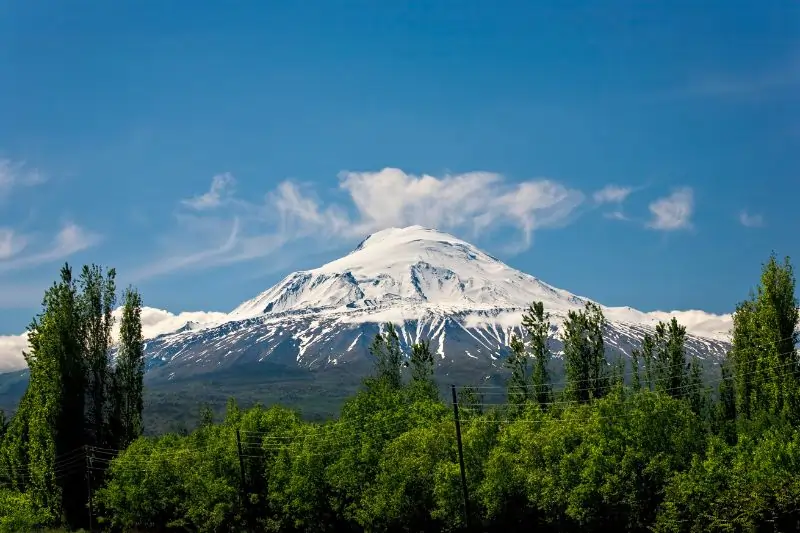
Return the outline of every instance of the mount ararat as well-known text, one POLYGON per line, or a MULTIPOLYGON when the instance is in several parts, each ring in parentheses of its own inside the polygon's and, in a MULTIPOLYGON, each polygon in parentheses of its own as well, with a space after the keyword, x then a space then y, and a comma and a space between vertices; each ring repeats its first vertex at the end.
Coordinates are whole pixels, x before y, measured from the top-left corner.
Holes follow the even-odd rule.
MULTIPOLYGON (((551 316, 551 348, 557 361, 562 350, 558 334, 567 312, 583 308, 588 299, 555 287, 512 268, 470 244, 446 233, 418 226, 385 229, 369 236, 348 255, 312 270, 295 272, 218 320, 203 324, 189 322, 178 330, 148 340, 146 346, 149 379, 168 380, 199 374, 213 374, 242 364, 267 362, 318 370, 366 361, 370 342, 386 321, 396 324, 403 347, 423 339, 429 340, 441 371, 452 367, 476 367, 487 373, 502 369, 502 360, 512 334, 521 335, 521 315, 530 303, 540 299, 551 316)), ((627 355, 658 322, 674 316, 688 329, 687 352, 714 363, 729 348, 730 315, 713 315, 699 311, 645 313, 628 307, 601 307, 608 321, 605 337, 608 354, 621 353, 627 355)))
MULTIPOLYGON (((146 364, 145 414, 147 431, 154 433, 193 423, 199 402, 221 412, 230 396, 244 403, 280 403, 300 408, 309 418, 332 416, 370 368, 369 344, 387 321, 396 324, 403 349, 422 339, 430 341, 441 383, 477 384, 488 381, 502 386, 503 360, 512 334, 522 335, 521 315, 534 300, 542 301, 551 319, 550 344, 554 372, 562 366, 560 330, 568 311, 582 309, 588 299, 555 287, 511 267, 459 238, 433 229, 415 226, 387 229, 370 235, 348 255, 312 270, 295 272, 229 313, 186 312, 175 315, 155 308, 142 308, 146 364)), ((628 354, 657 323, 675 317, 688 328, 687 351, 713 366, 728 350, 731 315, 713 315, 701 311, 643 312, 627 307, 601 306, 608 322, 603 335, 609 357, 628 354)), ((0 374, 0 408, 13 413, 27 385, 27 369, 0 374)), ((20 337, 20 352, 28 344, 20 337)))

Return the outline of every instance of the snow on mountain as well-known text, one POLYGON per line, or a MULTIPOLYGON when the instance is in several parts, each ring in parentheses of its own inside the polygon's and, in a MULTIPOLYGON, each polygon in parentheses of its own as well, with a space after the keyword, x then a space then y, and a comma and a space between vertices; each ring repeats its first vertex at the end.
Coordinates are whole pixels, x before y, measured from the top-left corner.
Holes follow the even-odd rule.
MULTIPOLYGON (((542 300, 553 321, 552 342, 554 353, 559 354, 558 329, 569 310, 581 309, 589 299, 567 292, 512 268, 470 244, 451 235, 419 226, 386 229, 371 235, 348 255, 312 270, 292 273, 274 286, 199 329, 189 327, 148 340, 147 352, 153 366, 171 377, 178 372, 207 372, 239 362, 274 361, 312 367, 349 363, 365 358, 369 343, 384 322, 391 321, 398 326, 403 345, 429 338, 441 364, 472 360, 496 367, 513 333, 520 334, 521 314, 533 300, 542 300)), ((628 307, 602 307, 610 323, 605 335, 609 349, 628 354, 657 322, 675 315, 690 333, 686 351, 702 358, 718 359, 727 348, 728 333, 732 324, 730 315, 712 315, 698 311, 645 313, 628 307)))

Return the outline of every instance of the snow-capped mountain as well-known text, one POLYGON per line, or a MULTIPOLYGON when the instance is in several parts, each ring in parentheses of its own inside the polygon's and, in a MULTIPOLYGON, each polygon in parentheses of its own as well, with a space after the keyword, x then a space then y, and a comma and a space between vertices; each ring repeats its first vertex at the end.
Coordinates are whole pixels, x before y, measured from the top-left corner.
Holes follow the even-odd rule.
MULTIPOLYGON (((457 364, 499 367, 512 333, 520 334, 521 314, 533 300, 543 301, 553 323, 551 347, 557 357, 560 351, 559 329, 568 311, 584 307, 587 300, 512 268, 470 244, 451 235, 418 226, 387 229, 368 236, 352 253, 313 270, 292 273, 274 286, 241 305, 215 323, 191 325, 147 341, 146 350, 152 371, 168 379, 185 373, 210 372, 237 364, 268 361, 314 368, 364 361, 370 342, 383 323, 390 321, 397 325, 404 345, 424 339, 430 340, 440 365, 457 364)), ((602 306, 609 323, 605 338, 609 350, 629 354, 642 338, 659 321, 675 315, 690 331, 687 350, 705 359, 717 360, 726 351, 731 316, 716 316, 697 311, 670 313, 645 313, 628 307, 616 308, 602 306)))

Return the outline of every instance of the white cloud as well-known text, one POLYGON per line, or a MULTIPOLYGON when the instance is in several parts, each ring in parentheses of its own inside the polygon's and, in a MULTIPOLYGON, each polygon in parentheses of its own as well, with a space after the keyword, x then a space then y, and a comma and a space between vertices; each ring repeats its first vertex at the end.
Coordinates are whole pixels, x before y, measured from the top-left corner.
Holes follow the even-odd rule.
POLYGON ((182 200, 183 204, 193 209, 200 210, 212 209, 218 207, 228 198, 233 194, 233 189, 235 184, 235 180, 229 172, 213 176, 209 191, 203 194, 190 199, 182 200))
POLYGON ((28 187, 38 185, 47 181, 42 173, 36 169, 28 169, 24 162, 16 162, 9 159, 0 158, 0 198, 7 196, 12 190, 18 187, 28 187))
POLYGON ((202 217, 178 214, 179 231, 168 240, 169 253, 139 270, 136 278, 140 279, 190 267, 205 268, 263 257, 296 239, 311 238, 329 244, 334 241, 359 239, 370 233, 389 227, 418 224, 441 229, 463 229, 477 234, 485 230, 502 226, 511 226, 521 231, 522 248, 529 246, 534 232, 539 228, 556 227, 565 223, 584 199, 583 193, 547 179, 508 183, 499 173, 475 172, 437 177, 429 175, 415 176, 394 167, 374 172, 341 172, 339 187, 348 195, 349 203, 325 205, 317 199, 312 190, 290 181, 284 181, 266 195, 263 203, 257 203, 222 195, 233 180, 232 175, 222 181, 215 175, 209 193, 180 204, 195 210, 200 206, 218 208, 202 217), (223 235, 219 228, 232 228, 223 235), (187 242, 196 244, 193 248, 186 249, 187 242))
MULTIPOLYGON (((159 335, 176 331, 191 322, 193 329, 200 329, 213 326, 225 321, 228 313, 218 312, 183 312, 176 314, 160 309, 149 307, 143 307, 141 316, 144 339, 150 339, 159 335)), ((26 364, 21 352, 29 350, 27 339, 27 332, 20 335, 10 335, 0 336, 0 373, 24 369, 26 364)), ((121 307, 114 311, 115 324, 111 335, 116 340, 119 330, 119 321, 121 317, 121 307)))
MULTIPOLYGON (((99 235, 83 228, 72 222, 68 222, 62 226, 49 246, 42 250, 25 255, 13 254, 3 254, 3 238, 0 234, 0 273, 32 267, 42 264, 54 262, 65 258, 73 254, 86 249, 99 243, 101 239, 99 235)), ((13 251, 15 245, 11 243, 7 245, 6 251, 13 251)), ((27 240, 23 237, 16 237, 12 235, 7 239, 23 239, 27 245, 27 240)), ((22 240, 16 240, 17 249, 21 247, 22 240)))
POLYGON ((763 216, 759 214, 749 214, 746 210, 739 213, 739 220, 742 225, 746 227, 753 228, 763 227, 765 223, 763 216))
POLYGON ((693 213, 694 205, 693 190, 687 186, 674 191, 671 195, 659 199, 653 202, 649 205, 649 209, 652 215, 651 221, 648 223, 648 227, 659 230, 667 231, 671 231, 691 228, 691 217, 693 213))
POLYGON ((9 259, 22 251, 27 244, 27 238, 19 235, 12 229, 8 228, 0 228, 0 261, 9 259))
POLYGON ((594 202, 599 204, 610 203, 622 203, 631 193, 633 189, 629 187, 623 187, 615 185, 609 185, 595 192, 593 195, 594 202))
POLYGON ((608 212, 604 214, 604 217, 610 219, 614 220, 627 221, 631 219, 620 210, 616 211, 608 212))
POLYGON ((359 235, 370 233, 387 227, 417 224, 442 229, 470 228, 477 233, 490 227, 505 224, 514 226, 521 230, 526 245, 530 243, 531 235, 536 229, 555 226, 564 221, 583 200, 583 194, 550 180, 537 180, 508 185, 500 174, 485 172, 474 172, 437 178, 429 175, 415 176, 394 168, 387 168, 377 172, 345 172, 340 175, 342 188, 348 192, 358 212, 358 217, 350 230, 359 235))
POLYGON ((9 372, 26 368, 26 364, 22 352, 28 350, 27 333, 20 335, 12 335, 0 336, 0 373, 9 372))

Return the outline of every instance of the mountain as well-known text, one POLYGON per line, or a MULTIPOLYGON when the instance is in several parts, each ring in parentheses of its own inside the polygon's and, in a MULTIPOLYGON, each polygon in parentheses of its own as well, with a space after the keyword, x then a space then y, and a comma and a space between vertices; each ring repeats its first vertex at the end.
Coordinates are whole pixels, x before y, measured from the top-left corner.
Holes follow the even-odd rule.
MULTIPOLYGON (((396 323, 403 346, 428 338, 444 373, 469 370, 489 375, 499 370, 512 333, 521 334, 521 314, 533 300, 543 301, 553 323, 550 342, 557 360, 560 354, 559 330, 568 311, 581 309, 589 299, 559 289, 507 265, 465 241, 445 233, 418 226, 387 229, 370 235, 349 254, 313 270, 294 272, 212 324, 190 323, 178 330, 146 341, 149 379, 157 381, 228 372, 237 367, 255 368, 262 363, 317 370, 348 366, 354 368, 367 361, 368 346, 385 321, 396 323)), ((728 350, 729 316, 716 316, 699 311, 646 313, 627 307, 602 307, 609 324, 604 334, 609 353, 629 354, 658 321, 675 315, 688 329, 687 351, 713 363, 728 350)))

